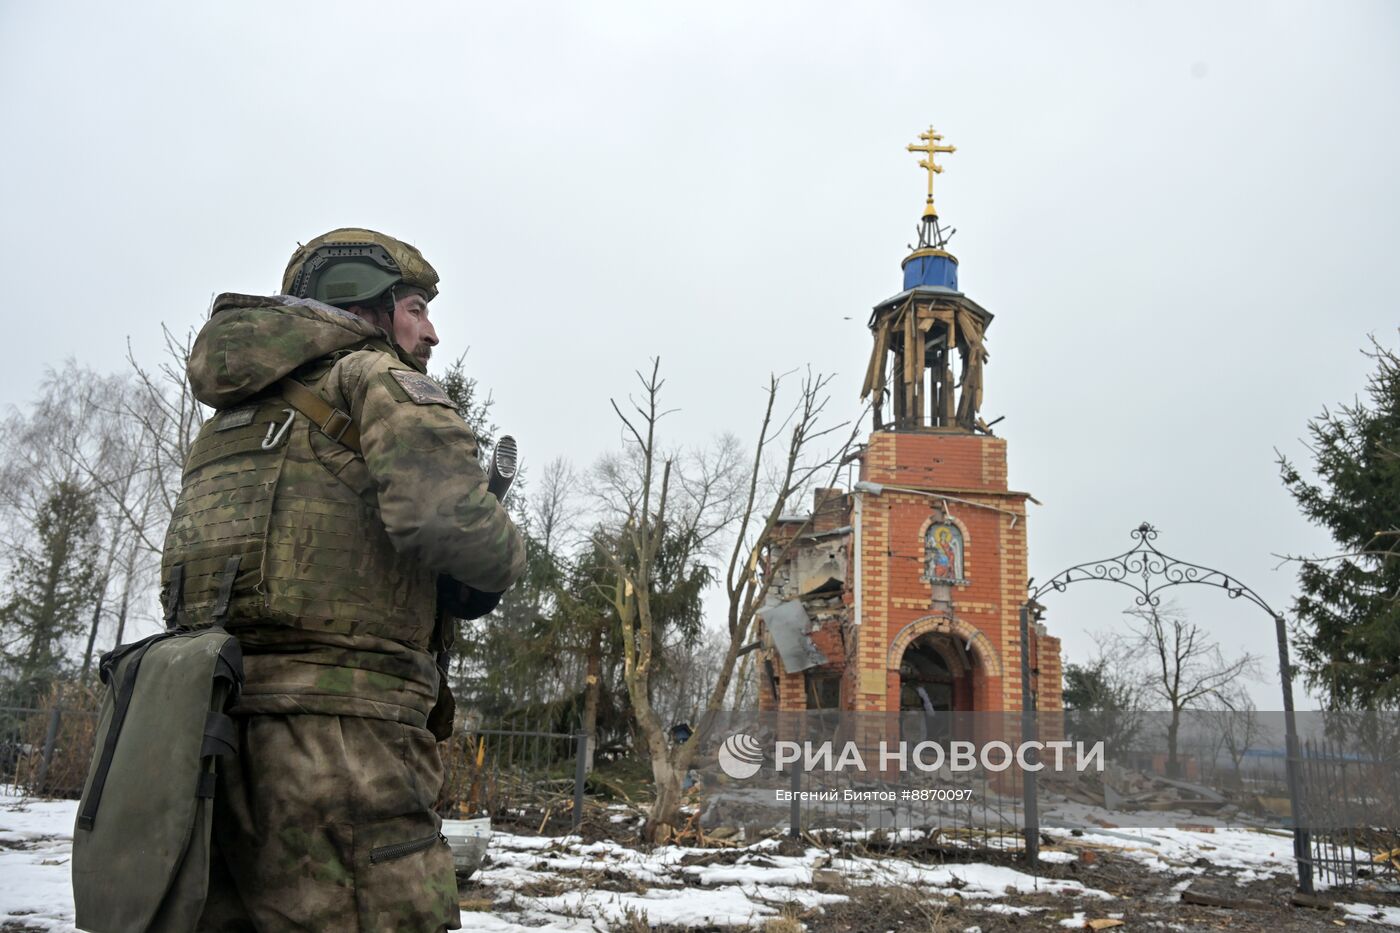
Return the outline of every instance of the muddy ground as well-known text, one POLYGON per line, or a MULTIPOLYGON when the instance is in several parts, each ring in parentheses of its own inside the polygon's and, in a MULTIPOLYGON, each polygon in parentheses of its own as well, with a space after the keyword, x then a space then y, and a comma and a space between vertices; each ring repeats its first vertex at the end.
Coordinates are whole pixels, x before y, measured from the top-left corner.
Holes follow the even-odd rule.
MULTIPOLYGON (((765 933, 881 933, 885 931, 981 931, 1094 929, 1203 931, 1224 929, 1276 933, 1337 929, 1381 920, 1379 911, 1366 920, 1325 902, 1370 903, 1379 908, 1400 908, 1400 894, 1357 888, 1335 890, 1317 906, 1296 906, 1292 901, 1296 888, 1293 877, 1282 874, 1241 884, 1233 871, 1214 870, 1205 857, 1185 871, 1154 871, 1140 862, 1100 848, 1073 861, 1039 865, 1037 877, 1071 879, 1114 896, 1112 900, 1058 893, 1010 892, 998 899, 974 898, 898 885, 871 886, 848 884, 835 872, 823 872, 813 887, 825 893, 845 895, 846 901, 817 908, 778 904, 781 914, 748 929, 765 933), (1185 903, 1181 891, 1188 886, 1191 893, 1224 899, 1236 905, 1228 908, 1185 903)), ((509 891, 467 880, 461 890, 464 909, 491 909, 488 905, 514 904, 525 907, 515 896, 545 897, 578 890, 614 891, 646 894, 647 886, 625 873, 614 871, 559 872, 547 881, 509 891)), ((972 861, 1028 871, 1019 854, 975 853, 928 844, 901 844, 886 853, 921 864, 952 864, 972 861)), ((735 927, 650 925, 639 917, 611 928, 629 933, 687 931, 734 931, 735 927)), ((682 864, 733 864, 746 854, 753 865, 753 854, 731 848, 686 855, 682 864)), ((831 845, 832 857, 880 855, 879 847, 831 845)), ((801 855, 813 841, 785 839, 776 854, 801 855)), ((1073 840, 1056 840, 1052 848, 1076 853, 1073 840)))

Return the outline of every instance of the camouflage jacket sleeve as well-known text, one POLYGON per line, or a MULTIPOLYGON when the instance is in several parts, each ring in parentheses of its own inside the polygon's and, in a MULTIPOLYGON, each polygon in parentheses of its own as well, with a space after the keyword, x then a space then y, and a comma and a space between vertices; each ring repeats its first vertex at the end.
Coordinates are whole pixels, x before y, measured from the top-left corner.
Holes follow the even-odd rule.
POLYGON ((361 445, 366 465, 376 484, 381 518, 395 547, 467 586, 486 592, 504 592, 522 573, 526 562, 523 538, 487 487, 487 479, 480 465, 475 437, 442 389, 428 377, 406 367, 393 356, 371 350, 354 353, 339 364, 341 389, 361 430, 361 445))

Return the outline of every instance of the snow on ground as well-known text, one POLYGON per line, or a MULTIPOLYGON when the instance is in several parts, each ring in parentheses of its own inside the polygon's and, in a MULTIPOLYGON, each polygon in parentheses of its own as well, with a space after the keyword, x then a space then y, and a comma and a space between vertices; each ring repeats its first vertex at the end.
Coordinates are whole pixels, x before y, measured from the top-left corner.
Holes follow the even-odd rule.
POLYGON ((77 809, 77 801, 30 800, 21 803, 14 797, 0 792, 0 926, 7 921, 23 922, 26 926, 71 932, 74 914, 69 874, 72 831, 77 809))
POLYGON ((1338 905, 1345 911, 1347 920, 1375 922, 1393 926, 1400 926, 1400 908, 1394 907, 1378 907, 1373 905, 1344 903, 1338 905))
MULTIPOLYGON (((1097 833, 1088 828, 1075 837, 1066 829, 1050 828, 1044 831, 1053 838, 1102 846, 1141 863, 1150 870, 1180 874, 1228 874, 1240 885, 1281 874, 1292 876, 1295 872, 1291 835, 1277 831, 1264 832, 1248 829, 1221 827, 1206 831, 1157 827, 1153 828, 1115 829, 1112 833, 1097 833), (1198 864, 1201 859, 1210 864, 1198 864)), ((1362 864, 1370 860, 1370 853, 1359 850, 1354 855, 1362 864)), ((1330 886, 1326 880, 1319 878, 1314 881, 1319 892, 1330 886)), ((1052 853, 1042 852, 1043 859, 1052 853)))
MULTIPOLYGON (((711 864, 695 863, 718 850, 665 845, 646 853, 609 842, 585 843, 577 837, 553 838, 496 833, 491 840, 486 865, 472 880, 494 897, 491 912, 465 912, 464 927, 489 933, 530 930, 534 933, 581 933, 644 917, 653 924, 662 923, 744 927, 781 914, 785 904, 819 907, 844 900, 846 895, 816 890, 812 873, 825 869, 839 874, 847 885, 911 885, 932 897, 958 895, 968 908, 1024 916, 1041 909, 1000 902, 1019 893, 1060 893, 1078 916, 1110 909, 1115 897, 1075 880, 1039 878, 1007 866, 970 863, 929 865, 891 857, 833 857, 818 847, 798 855, 780 855, 776 840, 757 842, 711 864), (624 883, 597 884, 602 878, 624 883)), ((23 800, 0 791, 0 921, 66 933, 74 930, 69 874, 75 801, 23 800)), ((1185 874, 1207 871, 1192 864, 1201 857, 1242 881, 1292 871, 1290 839, 1243 830, 1217 829, 1212 833, 1174 829, 1132 830, 1135 839, 1089 833, 1072 840, 1111 848, 1151 869, 1185 874)), ((1346 903, 1346 919, 1400 925, 1400 909, 1346 903)), ((1048 849, 1047 860, 1065 861, 1066 853, 1048 849)), ((1069 840, 1067 830, 1050 830, 1051 835, 1069 840)))
MULTIPOLYGON (((1203 858, 1211 863, 1211 870, 1228 869, 1241 883, 1275 874, 1291 874, 1294 870, 1292 837, 1243 829, 1215 829, 1211 832, 1158 827, 1150 829, 1115 830, 1111 833, 1095 833, 1089 828, 1076 837, 1064 829, 1050 828, 1044 831, 1053 838, 1101 846, 1133 859, 1156 871, 1183 872, 1191 868, 1196 861, 1203 858)), ((1193 869, 1197 874, 1209 870, 1203 866, 1193 869)))
MULTIPOLYGON (((685 857, 715 856, 717 850, 669 846, 645 853, 608 843, 583 844, 574 837, 565 837, 542 849, 533 838, 496 835, 489 853, 491 863, 474 879, 498 891, 497 914, 527 925, 545 922, 566 930, 568 921, 582 921, 581 929, 594 929, 589 923, 613 924, 644 915, 650 923, 745 926, 779 915, 784 904, 816 907, 845 900, 844 894, 824 893, 813 888, 813 871, 832 869, 849 885, 916 884, 926 895, 995 900, 1016 893, 1038 891, 1102 900, 1111 896, 1073 881, 1041 879, 1007 867, 978 864, 926 866, 895 858, 832 858, 820 848, 809 848, 800 856, 777 855, 778 842, 770 839, 744 848, 733 864, 683 865, 685 857), (588 887, 537 897, 521 889, 559 870, 614 872, 648 885, 644 894, 588 887)), ((1006 907, 1007 912, 1025 913, 1020 908, 1006 907)))
POLYGON ((970 863, 923 865, 896 858, 840 858, 833 860, 832 867, 854 884, 900 884, 919 888, 930 893, 956 894, 966 899, 1000 898, 1009 893, 1031 893, 1038 892, 1106 900, 1112 899, 1112 895, 1088 887, 1075 880, 1039 878, 1009 867, 970 863))

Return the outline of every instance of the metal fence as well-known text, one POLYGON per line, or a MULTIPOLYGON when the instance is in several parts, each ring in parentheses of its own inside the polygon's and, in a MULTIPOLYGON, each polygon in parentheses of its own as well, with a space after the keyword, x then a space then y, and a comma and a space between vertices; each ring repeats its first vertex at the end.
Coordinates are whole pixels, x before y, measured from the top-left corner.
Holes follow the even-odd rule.
POLYGON ((958 849, 1012 852, 1021 850, 1028 825, 1024 809, 1021 774, 1014 770, 992 774, 982 769, 951 775, 903 775, 897 782, 849 780, 841 776, 799 770, 793 770, 787 825, 791 836, 807 835, 835 842, 863 842, 882 841, 936 844, 947 853, 958 849))
POLYGON ((19 707, 0 707, 0 784, 12 785, 21 793, 29 795, 76 798, 80 796, 86 776, 97 726, 98 714, 95 710, 70 708, 57 705, 47 708, 19 707))
POLYGON ((1308 830, 1308 857, 1314 876, 1332 885, 1352 885, 1367 879, 1400 880, 1400 784, 1400 762, 1393 757, 1371 754, 1326 739, 1303 741, 1301 760, 1300 824, 1308 830))
POLYGON ((576 830, 582 818, 586 785, 588 735, 529 728, 528 722, 510 721, 473 729, 449 738, 441 747, 447 777, 438 809, 446 817, 468 817, 485 814, 497 821, 517 823, 540 821, 533 831, 542 833, 565 826, 576 830))
MULTIPOLYGON (((540 832, 577 829, 583 810, 588 740, 583 733, 565 733, 532 727, 526 722, 514 720, 494 723, 452 737, 440 746, 447 780, 438 807, 444 816, 488 815, 507 822, 539 821, 535 828, 540 832)), ((11 786, 20 794, 75 799, 81 796, 95 741, 99 712, 58 706, 48 707, 0 707, 0 784, 11 786)))

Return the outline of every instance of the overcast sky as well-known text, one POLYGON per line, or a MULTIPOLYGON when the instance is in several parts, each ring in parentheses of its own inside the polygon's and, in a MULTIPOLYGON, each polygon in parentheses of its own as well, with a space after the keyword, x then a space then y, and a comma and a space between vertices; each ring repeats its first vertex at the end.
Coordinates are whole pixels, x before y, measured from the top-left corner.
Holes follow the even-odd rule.
MULTIPOLYGON (((752 436, 766 373, 806 365, 834 373, 837 408, 853 415, 869 349, 869 309, 901 288, 900 266, 922 206, 923 176, 904 146, 932 122, 956 148, 937 184, 965 292, 993 313, 983 413, 1009 442, 1011 484, 1044 502, 1030 513, 1031 571, 1042 580, 1069 564, 1122 551, 1139 521, 1156 522, 1168 553, 1235 572, 1279 609, 1290 604, 1295 574, 1272 554, 1328 550, 1325 536, 1302 521, 1277 478, 1274 447, 1299 457, 1307 418, 1363 390, 1367 334, 1396 345, 1395 252, 1400 242, 1400 8, 1392 3, 609 3, 0 3, 0 268, 11 347, 0 375, 0 405, 25 405, 46 368, 70 356, 100 369, 120 369, 126 340, 153 360, 162 321, 180 332, 199 323, 214 292, 274 293, 294 245, 339 225, 368 225, 416 243, 444 278, 434 309, 444 361, 462 350, 531 464, 563 454, 584 465, 620 441, 607 400, 632 388, 632 369, 661 356, 677 445, 729 430, 752 436)), ((1084 658, 1130 600, 1130 591, 1087 584, 1047 602, 1070 661, 1084 658)), ((1276 663, 1268 617, 1213 591, 1182 600, 1233 651, 1248 648, 1276 663)), ((1261 706, 1278 707, 1276 678, 1254 690, 1261 706)))

